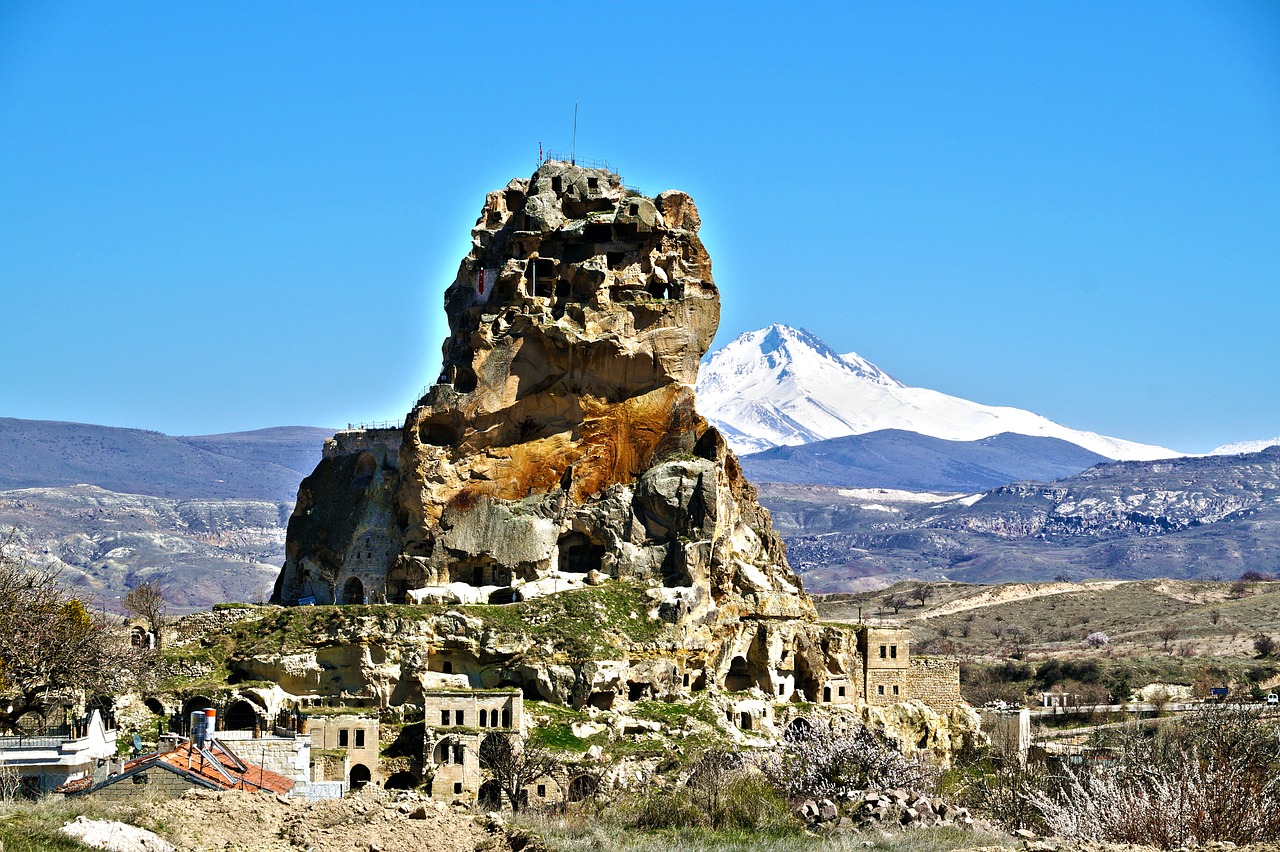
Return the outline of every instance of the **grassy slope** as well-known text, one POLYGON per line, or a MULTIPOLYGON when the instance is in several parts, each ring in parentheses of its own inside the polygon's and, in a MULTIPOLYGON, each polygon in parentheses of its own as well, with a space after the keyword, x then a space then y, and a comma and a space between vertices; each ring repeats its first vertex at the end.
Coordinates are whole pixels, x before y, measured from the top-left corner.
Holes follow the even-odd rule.
POLYGON ((859 605, 865 619, 895 621, 913 628, 913 647, 953 654, 978 665, 1008 658, 1017 650, 1009 638, 1009 627, 1015 625, 1029 635, 1021 656, 1034 669, 1049 659, 1097 661, 1105 676, 1121 668, 1129 669, 1134 685, 1163 680, 1191 684, 1207 676, 1242 683, 1259 681, 1268 688, 1276 683, 1277 661, 1257 659, 1253 644, 1256 634, 1280 635, 1280 582, 1251 583, 1245 595, 1233 598, 1230 582, 1146 580, 1127 582, 1042 583, 987 586, 952 583, 934 583, 935 594, 922 606, 914 599, 896 615, 881 606, 886 594, 910 592, 917 584, 907 582, 873 594, 828 596, 817 603, 824 620, 857 621, 859 605), (1083 639, 1100 630, 1111 640, 1107 648, 1088 648, 1083 639), (995 636, 1004 625, 1005 636, 995 636))

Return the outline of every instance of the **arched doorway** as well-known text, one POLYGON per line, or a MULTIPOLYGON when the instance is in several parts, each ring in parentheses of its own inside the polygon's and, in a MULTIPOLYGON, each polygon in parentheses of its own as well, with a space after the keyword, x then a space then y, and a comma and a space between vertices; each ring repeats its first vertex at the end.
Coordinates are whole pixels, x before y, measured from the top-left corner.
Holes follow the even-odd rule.
POLYGON ((144 705, 153 715, 160 716, 165 716, 166 712, 164 707, 159 700, 153 697, 150 697, 144 700, 144 705))
POLYGON ((753 684, 748 669, 747 659, 742 654, 733 658, 728 672, 725 679, 725 690, 731 692, 738 692, 748 690, 753 684))
POLYGON ((802 717, 798 717, 789 724, 784 731, 783 735, 784 739, 790 742, 795 742, 807 739, 813 732, 813 726, 808 720, 802 717))
POLYGON ((392 790, 413 790, 417 788, 421 785, 421 781, 414 773, 407 771, 402 771, 393 774, 386 781, 384 785, 385 789, 392 790))
POLYGON ((223 721, 223 729, 228 730, 253 730, 260 723, 256 707, 249 701, 242 699, 233 703, 226 711, 223 721))
POLYGON ((490 780, 483 783, 480 787, 477 801, 480 808, 486 811, 496 811, 502 809, 502 793, 501 788, 498 782, 494 780, 490 780))
POLYGON ((580 775, 571 780, 568 787, 566 800, 571 803, 582 801, 595 795, 597 787, 597 782, 595 778, 587 775, 580 775))
POLYGON ((363 584, 360 579, 356 577, 351 577, 343 587, 340 603, 346 605, 354 605, 363 604, 365 601, 363 584))
POLYGON ((504 766, 510 764, 512 755, 512 744, 510 740, 505 734, 496 733, 485 736, 480 745, 479 759, 481 767, 495 772, 504 766))
POLYGON ((349 779, 349 790, 358 790, 367 785, 371 779, 371 772, 364 764, 355 764, 351 769, 349 779))

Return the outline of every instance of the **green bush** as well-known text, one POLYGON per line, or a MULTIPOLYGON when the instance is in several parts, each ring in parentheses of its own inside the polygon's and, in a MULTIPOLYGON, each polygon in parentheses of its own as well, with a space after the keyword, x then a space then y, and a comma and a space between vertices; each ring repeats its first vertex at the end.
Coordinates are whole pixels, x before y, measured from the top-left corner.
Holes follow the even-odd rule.
POLYGON ((642 829, 705 827, 711 823, 706 810, 694 803, 691 793, 685 788, 680 788, 672 791, 651 790, 619 803, 618 812, 626 825, 642 829))

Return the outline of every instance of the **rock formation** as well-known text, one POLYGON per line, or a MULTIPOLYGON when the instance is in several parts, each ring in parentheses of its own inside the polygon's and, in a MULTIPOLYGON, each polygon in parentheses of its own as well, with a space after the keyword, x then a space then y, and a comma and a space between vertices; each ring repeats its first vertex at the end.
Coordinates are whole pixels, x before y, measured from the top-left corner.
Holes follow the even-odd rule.
POLYGON ((616 173, 553 162, 489 195, 473 232, 472 248, 444 296, 450 327, 440 379, 409 413, 402 434, 341 433, 301 489, 275 598, 282 603, 313 596, 320 603, 407 600, 508 601, 607 577, 661 582, 677 609, 812 618, 812 607, 785 563, 782 546, 722 437, 695 412, 693 383, 718 324, 719 300, 693 199, 673 190, 650 199, 624 186, 616 173))
MULTIPOLYGON (((853 633, 817 625, 814 609, 786 562, 783 546, 723 437, 695 411, 693 388, 699 363, 717 330, 720 304, 693 199, 676 190, 645 198, 611 172, 549 160, 532 175, 489 194, 472 235, 472 246, 444 297, 450 328, 439 379, 409 413, 402 430, 343 431, 326 445, 325 459, 301 485, 273 602, 443 604, 392 630, 408 644, 401 650, 385 644, 344 678, 346 695, 376 698, 381 705, 419 702, 434 685, 519 686, 527 695, 581 707, 714 688, 733 693, 759 689, 754 705, 729 713, 736 726, 750 731, 767 722, 773 702, 808 701, 858 705, 866 699, 862 656, 853 633), (464 605, 513 603, 591 587, 599 615, 578 608, 574 631, 599 629, 600 636, 559 635, 544 618, 570 618, 526 605, 505 624, 497 614, 464 605)), ((328 667, 320 665, 286 689, 321 692, 328 667)), ((244 660, 245 676, 275 678, 269 660, 244 660)), ((881 704, 909 696, 880 684, 881 704)), ((350 638, 371 653, 371 639, 350 638)))

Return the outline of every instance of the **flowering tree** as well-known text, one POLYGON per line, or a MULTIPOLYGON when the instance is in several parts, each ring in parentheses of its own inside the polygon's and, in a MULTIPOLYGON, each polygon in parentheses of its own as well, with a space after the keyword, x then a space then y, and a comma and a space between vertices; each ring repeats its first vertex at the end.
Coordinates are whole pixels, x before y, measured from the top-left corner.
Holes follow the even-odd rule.
POLYGON ((848 798, 861 790, 900 787, 919 789, 931 781, 930 772, 922 762, 907 759, 900 751, 878 738, 866 726, 858 725, 847 730, 835 727, 828 720, 804 718, 792 724, 779 747, 760 763, 761 769, 774 785, 791 798, 811 797, 848 798))
POLYGON ((1241 844, 1273 839, 1280 834, 1280 744, 1274 732, 1274 719, 1263 718, 1246 708, 1221 707, 1208 710, 1178 725, 1171 733, 1123 740, 1115 751, 1115 766, 1069 773, 1055 791, 1038 793, 1032 798, 1052 832, 1070 838, 1150 845, 1166 849, 1224 840, 1241 844))

